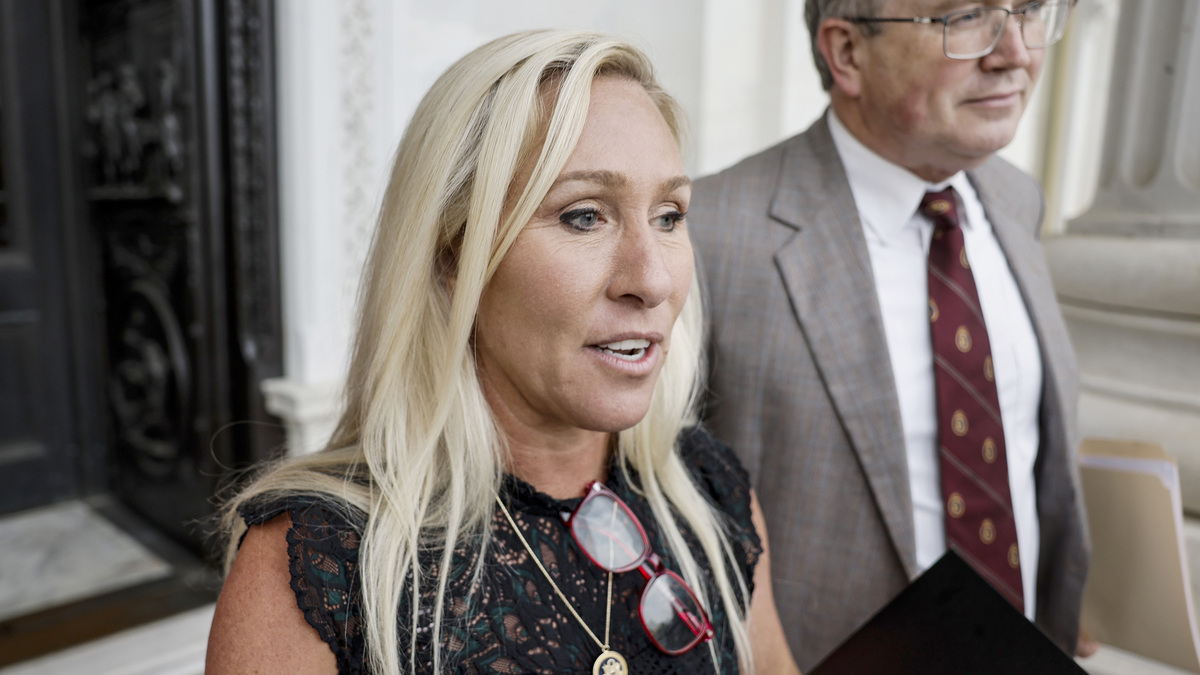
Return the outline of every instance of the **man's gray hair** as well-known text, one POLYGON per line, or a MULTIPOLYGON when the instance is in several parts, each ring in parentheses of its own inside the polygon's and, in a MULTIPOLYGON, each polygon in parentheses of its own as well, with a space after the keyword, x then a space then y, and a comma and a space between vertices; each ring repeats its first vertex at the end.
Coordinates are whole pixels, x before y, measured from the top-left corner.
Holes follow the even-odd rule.
MULTIPOLYGON (((811 47, 816 67, 820 75, 823 88, 827 91, 833 86, 833 78, 829 67, 818 47, 817 35, 819 27, 824 20, 830 18, 847 18, 861 16, 876 16, 884 0, 806 0, 805 18, 810 35, 811 47)), ((866 24, 864 29, 869 35, 878 31, 873 24, 866 24)))

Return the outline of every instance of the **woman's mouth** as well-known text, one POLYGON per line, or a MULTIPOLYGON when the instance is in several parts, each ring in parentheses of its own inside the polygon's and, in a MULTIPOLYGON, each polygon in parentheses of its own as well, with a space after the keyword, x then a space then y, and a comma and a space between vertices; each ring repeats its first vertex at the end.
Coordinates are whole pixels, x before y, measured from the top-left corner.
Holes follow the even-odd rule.
POLYGON ((601 352, 622 360, 631 362, 639 360, 645 355, 647 350, 651 344, 650 340, 642 339, 626 339, 611 343, 595 345, 601 352))

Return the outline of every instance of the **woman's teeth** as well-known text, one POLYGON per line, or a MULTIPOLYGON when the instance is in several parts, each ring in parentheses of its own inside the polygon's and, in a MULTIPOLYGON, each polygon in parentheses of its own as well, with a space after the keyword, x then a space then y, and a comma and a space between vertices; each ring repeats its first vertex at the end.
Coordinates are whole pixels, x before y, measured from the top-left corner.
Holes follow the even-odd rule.
POLYGON ((636 361, 643 357, 646 351, 651 344, 649 340, 641 339, 628 339, 608 344, 598 345, 600 350, 617 358, 628 361, 636 361))

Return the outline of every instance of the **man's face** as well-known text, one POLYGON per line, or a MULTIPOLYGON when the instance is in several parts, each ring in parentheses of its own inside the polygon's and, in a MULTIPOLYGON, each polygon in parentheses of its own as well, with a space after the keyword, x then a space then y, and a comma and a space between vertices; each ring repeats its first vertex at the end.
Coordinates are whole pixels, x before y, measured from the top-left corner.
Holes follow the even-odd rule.
MULTIPOLYGON (((1015 17, 1009 17, 1004 33, 992 54, 971 60, 955 60, 944 56, 942 24, 882 24, 882 33, 866 38, 859 53, 861 78, 859 104, 868 135, 881 145, 882 154, 920 175, 949 175, 978 164, 1011 141, 1042 66, 1045 49, 1026 49, 1015 17)), ((980 5, 979 0, 884 0, 881 16, 907 17, 940 16, 948 12, 980 5)), ((1009 3, 997 2, 998 6, 1014 7, 1009 3)))

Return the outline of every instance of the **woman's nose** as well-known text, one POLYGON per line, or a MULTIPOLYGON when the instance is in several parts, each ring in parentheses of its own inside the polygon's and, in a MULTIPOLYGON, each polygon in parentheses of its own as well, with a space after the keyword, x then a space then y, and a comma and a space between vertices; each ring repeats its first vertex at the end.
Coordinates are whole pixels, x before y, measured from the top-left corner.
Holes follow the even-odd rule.
POLYGON ((609 294, 614 299, 632 300, 647 308, 656 307, 670 297, 673 287, 672 271, 667 259, 665 244, 648 223, 626 228, 622 231, 621 240, 616 249, 612 282, 609 287, 609 294))

